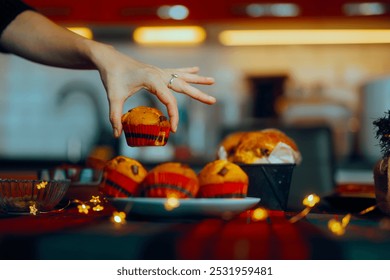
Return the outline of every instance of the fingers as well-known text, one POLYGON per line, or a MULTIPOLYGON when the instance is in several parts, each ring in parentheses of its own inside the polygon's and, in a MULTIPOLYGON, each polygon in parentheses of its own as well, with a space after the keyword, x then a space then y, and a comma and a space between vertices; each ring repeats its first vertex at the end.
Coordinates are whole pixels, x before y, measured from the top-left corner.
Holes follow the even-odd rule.
POLYGON ((194 74, 198 73, 200 69, 198 68, 200 67, 195 66, 191 67, 187 67, 171 69, 165 69, 170 72, 175 72, 190 73, 194 74))
POLYGON ((152 86, 147 87, 150 91, 156 95, 157 97, 167 108, 168 113, 171 125, 171 131, 176 132, 179 119, 178 115, 177 100, 169 89, 171 89, 177 92, 185 94, 194 99, 207 104, 212 104, 216 102, 215 98, 190 85, 189 83, 195 84, 212 85, 215 81, 213 78, 200 76, 196 74, 200 69, 197 67, 189 67, 187 68, 181 68, 168 70, 164 70, 171 75, 166 79, 167 83, 161 80, 152 82, 152 86))
POLYGON ((126 71, 113 72, 115 75, 102 75, 103 84, 105 85, 109 102, 110 120, 114 133, 114 137, 119 138, 123 130, 121 119, 123 112, 124 101, 143 87, 153 94, 166 106, 171 126, 171 131, 176 132, 179 120, 179 116, 176 98, 170 89, 177 92, 185 94, 194 99, 207 104, 212 104, 216 102, 215 98, 192 86, 191 84, 210 85, 214 83, 214 79, 210 77, 206 77, 198 75, 199 67, 191 67, 171 69, 167 69, 163 70, 156 67, 140 64, 142 67, 138 66, 134 69, 126 69, 126 71))
POLYGON ((126 91, 124 91, 119 88, 112 87, 107 89, 107 95, 109 106, 109 108, 110 120, 114 135, 115 138, 119 138, 122 132, 122 119, 123 105, 126 99, 125 95, 123 93, 127 94, 126 93, 126 91))
POLYGON ((185 68, 167 69, 164 70, 169 73, 174 73, 178 75, 180 79, 181 79, 188 83, 197 84, 211 85, 215 82, 214 78, 201 76, 196 74, 199 70, 199 68, 197 67, 189 67, 185 68))
MULTIPOLYGON (((177 78, 173 79, 171 78, 170 82, 168 83, 168 87, 173 90, 177 92, 185 94, 201 102, 208 104, 212 104, 216 102, 215 98, 203 92, 187 83, 189 79, 185 80, 179 76, 177 74, 177 78)), ((193 77, 194 81, 197 81, 197 83, 202 84, 212 84, 214 81, 214 79, 206 77, 202 77, 196 76, 198 77, 193 77)))
POLYGON ((172 132, 176 132, 179 120, 179 116, 176 98, 174 97, 172 93, 167 87, 165 84, 161 83, 161 84, 157 85, 155 90, 155 94, 160 101, 166 106, 171 126, 171 128, 172 132))
POLYGON ((117 99, 109 99, 109 108, 110 120, 113 130, 114 136, 115 138, 119 138, 122 132, 122 124, 121 120, 123 109, 123 107, 124 101, 117 99))
POLYGON ((180 78, 186 82, 188 83, 195 84, 211 85, 212 84, 215 82, 214 78, 210 77, 205 77, 192 74, 180 74, 180 78))

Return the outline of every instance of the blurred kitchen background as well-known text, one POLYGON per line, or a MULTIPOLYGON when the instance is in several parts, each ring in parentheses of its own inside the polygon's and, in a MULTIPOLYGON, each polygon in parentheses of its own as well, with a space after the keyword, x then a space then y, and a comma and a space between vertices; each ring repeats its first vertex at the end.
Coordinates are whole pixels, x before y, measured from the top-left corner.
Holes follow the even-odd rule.
MULTIPOLYGON (((219 100, 212 108, 177 93, 180 115, 179 132, 171 135, 168 145, 162 148, 131 148, 126 146, 123 135, 118 142, 112 138, 105 92, 97 72, 67 70, 39 65, 11 55, 0 54, 0 158, 4 164, 49 161, 83 162, 95 149, 109 149, 111 153, 132 156, 145 163, 172 160, 203 162, 214 159, 219 142, 226 133, 245 127, 254 129, 269 126, 329 127, 331 134, 332 166, 336 171, 336 181, 351 180, 372 181, 371 167, 381 157, 372 122, 390 109, 390 2, 386 0, 375 1, 349 0, 242 1, 236 0, 197 1, 181 0, 108 1, 90 0, 25 0, 38 10, 60 24, 95 40, 112 44, 121 51, 139 60, 165 68, 199 65, 203 75, 216 77, 216 85, 200 88, 219 100)), ((140 105, 157 106, 166 113, 165 108, 150 94, 142 92, 129 99, 124 110, 140 105)), ((313 150, 303 155, 303 161, 309 157, 319 151, 313 150)))

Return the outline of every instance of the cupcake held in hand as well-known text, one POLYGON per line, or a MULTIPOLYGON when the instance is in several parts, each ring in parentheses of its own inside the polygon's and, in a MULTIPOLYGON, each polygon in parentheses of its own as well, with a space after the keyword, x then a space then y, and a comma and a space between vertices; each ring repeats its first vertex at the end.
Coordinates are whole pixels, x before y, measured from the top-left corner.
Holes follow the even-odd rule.
POLYGON ((140 189, 141 195, 147 197, 170 198, 192 198, 196 197, 199 187, 198 179, 195 171, 188 166, 188 165, 176 162, 167 162, 156 166, 151 170, 145 178, 140 189))
POLYGON ((130 110, 122 116, 122 122, 123 128, 128 146, 136 147, 139 146, 162 146, 166 145, 169 137, 170 129, 170 124, 167 118, 163 114, 159 109, 144 106, 140 106, 130 110))
POLYGON ((200 186, 198 194, 198 197, 203 198, 246 198, 248 187, 248 176, 239 166, 226 160, 215 160, 215 161, 208 163, 200 172, 198 176, 200 186))
POLYGON ((109 197, 128 197, 137 196, 138 192, 138 188, 140 184, 143 180, 147 174, 147 170, 143 166, 141 163, 133 159, 123 156, 118 156, 107 162, 104 168, 103 174, 103 178, 102 183, 100 187, 100 191, 105 195, 109 197))

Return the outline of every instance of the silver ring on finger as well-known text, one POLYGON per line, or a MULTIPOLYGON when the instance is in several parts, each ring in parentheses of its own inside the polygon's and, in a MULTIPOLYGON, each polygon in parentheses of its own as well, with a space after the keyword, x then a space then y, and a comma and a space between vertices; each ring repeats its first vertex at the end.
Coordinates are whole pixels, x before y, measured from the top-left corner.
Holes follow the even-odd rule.
POLYGON ((171 87, 174 80, 174 79, 178 78, 178 75, 176 74, 171 74, 171 78, 168 83, 168 88, 170 88, 171 87))

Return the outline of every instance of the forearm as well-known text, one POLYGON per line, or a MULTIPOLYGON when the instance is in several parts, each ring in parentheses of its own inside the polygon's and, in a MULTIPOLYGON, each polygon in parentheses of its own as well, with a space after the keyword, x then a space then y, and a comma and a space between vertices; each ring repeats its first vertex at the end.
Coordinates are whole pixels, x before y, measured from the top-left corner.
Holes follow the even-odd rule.
POLYGON ((17 16, 7 27, 4 31, 0 39, 1 45, 8 51, 29 60, 48 65, 67 68, 80 69, 96 69, 95 65, 91 57, 91 48, 96 47, 99 43, 86 39, 62 27, 57 25, 38 13, 33 11, 25 11, 17 16))
POLYGON ((110 108, 110 118, 116 137, 120 136, 122 130, 121 117, 125 100, 143 88, 155 95, 167 108, 172 130, 176 131, 178 120, 177 102, 171 90, 183 93, 195 99, 208 104, 212 104, 217 101, 189 84, 197 84, 210 85, 214 83, 214 78, 198 76, 198 67, 192 67, 169 69, 163 69, 137 61, 117 51, 111 46, 91 40, 86 39, 58 25, 36 12, 28 10, 17 15, 6 27, 0 37, 0 45, 6 50, 14 54, 39 63, 57 67, 77 69, 96 69, 99 73, 104 86, 106 90, 110 108), (175 77, 175 82, 171 83, 173 77, 175 77))

